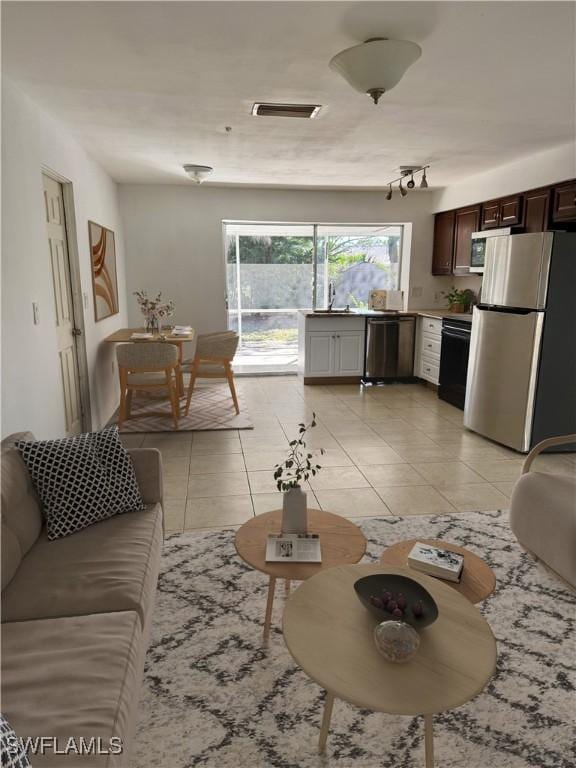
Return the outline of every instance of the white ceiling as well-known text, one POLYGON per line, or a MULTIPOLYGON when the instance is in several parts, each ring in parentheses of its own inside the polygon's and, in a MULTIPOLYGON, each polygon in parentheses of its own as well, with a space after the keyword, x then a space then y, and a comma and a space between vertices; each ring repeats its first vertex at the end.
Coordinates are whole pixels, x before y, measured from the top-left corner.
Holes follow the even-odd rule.
POLYGON ((118 182, 188 183, 180 167, 187 162, 214 166, 211 183, 359 188, 382 187, 401 164, 431 163, 430 182, 437 187, 573 139, 575 106, 574 4, 565 2, 3 2, 3 69, 31 97, 70 127, 82 143, 118 182), (327 67, 336 52, 376 35, 415 41, 422 47, 422 55, 396 87, 376 106, 327 67), (320 103, 324 107, 315 121, 251 117, 253 101, 320 103))

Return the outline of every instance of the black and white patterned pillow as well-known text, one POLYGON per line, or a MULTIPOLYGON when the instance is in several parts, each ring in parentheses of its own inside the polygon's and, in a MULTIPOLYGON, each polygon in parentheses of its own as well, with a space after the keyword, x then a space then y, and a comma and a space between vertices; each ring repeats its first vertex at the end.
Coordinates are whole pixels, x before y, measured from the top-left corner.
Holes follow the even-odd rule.
POLYGON ((56 440, 38 441, 18 441, 15 445, 25 462, 44 508, 48 538, 52 540, 74 533, 92 524, 124 512, 142 510, 144 506, 131 460, 120 440, 117 427, 113 426, 100 431, 56 440))
POLYGON ((0 759, 2 768, 31 768, 24 746, 3 714, 0 711, 0 759))

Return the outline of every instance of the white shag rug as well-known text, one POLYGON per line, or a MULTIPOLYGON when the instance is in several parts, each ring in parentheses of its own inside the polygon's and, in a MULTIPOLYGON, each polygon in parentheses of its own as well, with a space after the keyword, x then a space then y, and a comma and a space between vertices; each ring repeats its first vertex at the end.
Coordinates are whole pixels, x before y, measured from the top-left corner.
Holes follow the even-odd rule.
MULTIPOLYGON (((179 534, 167 539, 156 604, 154 628, 147 660, 133 768, 190 768, 197 765, 217 768, 424 768, 423 719, 373 713, 336 701, 326 755, 318 755, 317 746, 324 692, 297 667, 285 647, 280 629, 283 589, 277 595, 270 646, 266 651, 260 643, 268 578, 243 564, 234 551, 234 530, 179 534)), ((520 548, 509 528, 505 512, 491 512, 448 516, 367 518, 359 521, 370 543, 366 560, 377 560, 384 547, 410 537, 441 538, 467 547, 485 558, 497 574, 497 591, 480 606, 497 637, 499 658, 496 674, 481 695, 461 708, 434 717, 436 766, 444 768, 573 768, 576 763, 574 750, 575 674, 574 624, 576 596, 520 548)))

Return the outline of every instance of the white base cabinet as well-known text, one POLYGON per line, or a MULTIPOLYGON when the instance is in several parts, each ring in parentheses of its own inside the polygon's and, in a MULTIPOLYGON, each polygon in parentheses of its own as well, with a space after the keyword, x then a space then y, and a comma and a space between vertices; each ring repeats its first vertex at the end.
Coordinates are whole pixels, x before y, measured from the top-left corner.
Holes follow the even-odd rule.
POLYGON ((362 377, 364 370, 365 322, 364 317, 345 317, 341 316, 327 317, 308 316, 301 314, 299 320, 299 372, 306 378, 315 378, 362 377))
POLYGON ((416 353, 415 356, 415 375, 435 385, 439 384, 441 340, 442 318, 418 317, 416 353))

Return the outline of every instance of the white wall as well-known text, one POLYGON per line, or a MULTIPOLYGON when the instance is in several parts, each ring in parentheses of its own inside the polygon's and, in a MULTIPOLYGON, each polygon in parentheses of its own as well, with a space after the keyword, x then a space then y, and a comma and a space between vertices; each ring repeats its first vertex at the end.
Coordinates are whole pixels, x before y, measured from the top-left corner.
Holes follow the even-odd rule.
POLYGON ((403 287, 421 288, 421 296, 409 295, 409 306, 414 309, 443 305, 442 298, 435 302, 435 294, 448 288, 453 279, 431 277, 433 218, 431 211, 432 193, 413 193, 404 199, 385 200, 384 193, 235 188, 183 185, 120 185, 120 198, 125 232, 129 319, 131 323, 142 324, 142 319, 131 292, 138 289, 146 289, 150 292, 161 290, 165 298, 173 299, 176 304, 175 323, 191 322, 200 333, 225 328, 225 271, 222 234, 222 220, 342 223, 411 223, 411 260, 404 270, 403 287))
POLYGON ((527 157, 473 176, 461 182, 438 191, 434 194, 433 211, 449 210, 556 183, 576 177, 576 144, 569 143, 527 157))
POLYGON ((63 435, 65 428, 63 400, 57 351, 54 304, 43 205, 42 167, 48 167, 73 183, 74 199, 82 288, 88 297, 88 308, 84 313, 93 428, 99 428, 108 420, 117 406, 118 394, 117 374, 113 372, 114 351, 112 345, 101 344, 101 340, 116 329, 126 325, 124 254, 122 231, 117 200, 117 187, 62 126, 40 110, 10 82, 4 78, 2 102, 2 435, 27 428, 42 438, 63 435), (96 324, 94 320, 87 221, 91 219, 111 228, 116 236, 120 313, 96 324), (39 302, 40 325, 33 325, 32 302, 39 302))

